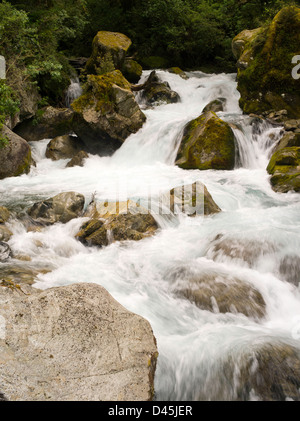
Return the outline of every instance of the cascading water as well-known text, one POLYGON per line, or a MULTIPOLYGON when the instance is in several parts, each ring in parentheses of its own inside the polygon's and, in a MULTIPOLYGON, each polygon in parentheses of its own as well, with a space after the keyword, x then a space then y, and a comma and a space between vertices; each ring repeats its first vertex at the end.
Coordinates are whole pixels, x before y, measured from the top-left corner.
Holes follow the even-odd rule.
POLYGON ((179 104, 161 105, 145 110, 147 121, 138 133, 129 137, 120 149, 111 157, 90 156, 83 167, 65 168, 66 160, 54 161, 45 158, 45 150, 48 140, 32 143, 33 154, 37 164, 28 175, 2 180, 0 185, 1 203, 19 208, 30 205, 38 199, 49 197, 62 191, 77 191, 85 195, 87 204, 93 194, 97 200, 114 199, 121 186, 126 187, 127 197, 144 198, 150 193, 154 196, 173 187, 201 180, 223 212, 213 216, 189 218, 182 215, 175 219, 160 221, 162 228, 156 235, 139 242, 114 243, 102 249, 85 247, 73 238, 82 223, 82 218, 49 227, 40 232, 27 232, 20 222, 12 222, 10 228, 14 234, 9 243, 15 253, 26 252, 31 258, 31 266, 52 268, 51 272, 38 275, 36 287, 43 289, 78 282, 95 282, 101 284, 124 306, 149 320, 157 339, 159 354, 155 383, 157 400, 197 400, 236 399, 238 385, 236 380, 244 354, 250 351, 255 344, 285 342, 299 349, 300 299, 299 287, 300 205, 299 194, 277 194, 271 189, 266 168, 270 152, 280 137, 281 130, 242 115, 238 105, 239 94, 236 89, 235 75, 207 75, 200 72, 190 73, 188 81, 159 70, 159 76, 170 83, 171 88, 179 93, 181 100, 179 104), (218 97, 226 98, 225 110, 218 114, 232 125, 236 137, 239 161, 234 171, 187 171, 174 166, 180 136, 186 123, 199 116, 205 105, 218 97), (221 279, 229 277, 243 281, 255 288, 262 296, 266 305, 266 313, 262 319, 256 320, 239 313, 220 313, 216 307, 214 312, 203 310, 177 294, 189 277, 208 277, 213 274, 221 279), (217 247, 216 242, 220 237, 228 248, 217 247), (284 270, 288 261, 293 261, 294 270, 284 270))
POLYGON ((71 103, 76 99, 82 94, 82 90, 79 79, 76 75, 75 77, 71 78, 69 87, 68 88, 66 94, 65 102, 67 107, 70 107, 71 103))

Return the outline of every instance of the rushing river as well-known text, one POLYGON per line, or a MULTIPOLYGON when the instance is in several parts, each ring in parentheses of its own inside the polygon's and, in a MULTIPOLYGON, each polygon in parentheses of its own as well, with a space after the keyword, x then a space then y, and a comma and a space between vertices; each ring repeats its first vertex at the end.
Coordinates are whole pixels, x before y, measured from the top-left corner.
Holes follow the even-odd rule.
MULTIPOLYGON (((118 191, 126 191, 127 197, 136 199, 158 194, 174 187, 200 180, 204 183, 222 212, 212 216, 191 218, 183 215, 170 219, 160 215, 158 219, 161 229, 153 237, 137 242, 114 243, 103 249, 85 247, 73 238, 84 219, 75 219, 64 225, 58 224, 46 228, 40 232, 27 232, 20 222, 13 222, 10 227, 14 234, 9 243, 14 252, 31 256, 31 266, 52 268, 50 272, 38 275, 35 287, 43 289, 80 282, 94 282, 103 286, 126 308, 143 316, 150 322, 157 340, 159 356, 155 382, 157 400, 235 399, 233 387, 224 378, 222 368, 229 356, 238 362, 239 356, 254 344, 281 340, 300 349, 300 289, 295 285, 299 279, 299 268, 284 274, 281 263, 300 255, 300 195, 295 193, 278 194, 271 189, 266 169, 272 148, 280 138, 281 128, 262 124, 251 124, 251 118, 243 116, 238 104, 239 94, 236 89, 235 74, 207 75, 200 72, 190 73, 188 81, 167 72, 158 71, 159 76, 180 94, 181 102, 177 104, 161 105, 144 110, 148 120, 138 133, 130 137, 112 157, 90 156, 83 167, 65 168, 67 160, 53 161, 45 158, 46 140, 31 143, 36 165, 28 175, 2 180, 0 184, 1 204, 19 209, 26 208, 36 201, 64 191, 75 191, 85 195, 87 205, 93 196, 98 200, 115 199, 118 191), (186 123, 199 116, 205 105, 218 97, 227 98, 225 110, 217 115, 234 125, 238 152, 237 167, 232 171, 213 171, 182 170, 174 165, 181 134, 186 123), (212 273, 238 278, 254 286, 262 295, 266 304, 266 316, 258 322, 242 314, 211 312, 200 309, 186 299, 177 297, 176 289, 185 282, 185 276, 190 273, 201 276, 212 273), (215 253, 213 240, 221 233, 229 245, 235 242, 242 248, 256 251, 251 261, 223 253, 215 253)), ((150 73, 145 71, 143 79, 150 73)))

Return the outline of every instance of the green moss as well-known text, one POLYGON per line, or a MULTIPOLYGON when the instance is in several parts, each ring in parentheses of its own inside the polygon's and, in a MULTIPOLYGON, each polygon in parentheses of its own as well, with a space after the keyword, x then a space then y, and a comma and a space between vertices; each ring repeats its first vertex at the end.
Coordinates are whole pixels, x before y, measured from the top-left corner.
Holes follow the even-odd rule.
POLYGON ((76 100, 72 104, 72 109, 76 112, 81 113, 84 109, 94 108, 98 111, 104 113, 108 113, 112 109, 114 101, 113 94, 112 86, 117 85, 124 89, 130 89, 130 85, 128 81, 124 78, 122 74, 118 69, 114 71, 103 75, 95 76, 97 75, 89 75, 85 86, 83 94, 76 100))
POLYGON ((18 167, 14 175, 14 176, 18 176, 23 174, 27 174, 29 173, 32 160, 31 155, 31 150, 29 149, 28 153, 21 165, 18 167))
POLYGON ((283 95, 290 94, 294 96, 299 92, 299 81, 293 79, 291 73, 293 66, 292 59, 295 55, 300 54, 300 8, 296 7, 286 7, 279 12, 269 26, 254 37, 250 39, 240 60, 248 63, 247 69, 239 69, 238 74, 238 89, 241 94, 241 99, 240 104, 245 112, 261 112, 270 109, 278 109, 286 108, 291 115, 300 112, 300 102, 295 112, 295 106, 289 106, 285 101, 283 95), (270 101, 265 96, 269 91, 277 95, 277 100, 270 101))
POLYGON ((196 169, 205 170, 209 169, 224 170, 233 169, 235 160, 235 146, 233 133, 229 125, 217 117, 215 113, 208 113, 202 115, 188 124, 186 128, 177 159, 177 165, 185 169, 196 169))
POLYGON ((280 172, 284 172, 288 171, 288 168, 292 166, 296 167, 300 165, 300 147, 288 147, 279 150, 273 154, 269 163, 267 170, 269 174, 274 174, 277 169, 278 171, 278 167, 282 167, 281 168, 280 172))

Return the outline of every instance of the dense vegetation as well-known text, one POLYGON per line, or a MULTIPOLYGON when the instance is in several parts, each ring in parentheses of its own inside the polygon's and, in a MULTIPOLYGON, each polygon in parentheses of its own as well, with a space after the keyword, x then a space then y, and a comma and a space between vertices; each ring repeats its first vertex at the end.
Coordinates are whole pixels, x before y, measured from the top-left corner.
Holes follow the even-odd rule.
POLYGON ((122 32, 129 36, 133 42, 132 52, 142 63, 155 63, 155 58, 162 56, 166 66, 178 66, 186 68, 215 68, 222 71, 234 71, 234 61, 231 51, 231 40, 237 33, 246 28, 251 29, 267 23, 281 7, 287 4, 299 4, 299 1, 283 0, 226 0, 222 1, 202 0, 28 0, 12 0, 0 3, 0 53, 7 58, 7 83, 16 90, 28 89, 28 84, 36 84, 43 99, 43 105, 47 102, 58 105, 69 82, 70 68, 68 58, 81 56, 88 57, 91 51, 91 42, 98 30, 106 30, 122 32))

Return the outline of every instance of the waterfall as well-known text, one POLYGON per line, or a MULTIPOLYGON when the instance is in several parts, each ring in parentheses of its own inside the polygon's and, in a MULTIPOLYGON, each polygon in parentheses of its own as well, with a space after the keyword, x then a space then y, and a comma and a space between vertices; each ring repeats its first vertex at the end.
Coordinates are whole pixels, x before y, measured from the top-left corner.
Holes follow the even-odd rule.
MULTIPOLYGON (((47 198, 62 191, 76 191, 85 195, 87 204, 93 196, 96 200, 116 199, 118 192, 126 192, 124 198, 145 199, 150 195, 154 197, 177 186, 202 181, 222 211, 214 216, 178 217, 175 224, 174 219, 160 221, 161 229, 153 236, 138 242, 114 243, 101 249, 85 247, 74 238, 84 219, 75 219, 66 224, 58 224, 28 233, 20 221, 10 222, 9 228, 14 234, 8 242, 14 254, 27 254, 32 261, 21 263, 50 268, 51 272, 38 274, 36 287, 42 289, 79 282, 95 282, 103 286, 126 308, 146 318, 150 323, 157 340, 159 355, 155 381, 156 399, 161 400, 233 400, 237 398, 238 376, 244 363, 255 347, 264 344, 287 343, 300 351, 299 335, 300 296, 298 287, 300 268, 300 206, 299 193, 279 194, 272 190, 266 168, 271 152, 281 137, 281 128, 243 115, 239 107, 239 93, 236 88, 236 74, 205 74, 201 72, 188 73, 189 79, 185 80, 174 74, 158 70, 158 75, 181 96, 178 104, 160 105, 144 110, 147 120, 142 129, 129 137, 112 157, 88 156, 83 167, 65 168, 66 160, 52 161, 44 156, 48 140, 31 143, 33 157, 36 163, 29 174, 0 180, 1 204, 22 210, 41 198, 47 198), (237 146, 237 166, 231 171, 213 171, 184 170, 174 165, 181 136, 186 124, 199 116, 206 104, 219 97, 227 99, 224 111, 216 113, 233 128, 237 146), (227 281, 244 283, 262 295, 265 305, 265 315, 258 320, 240 313, 233 306, 231 312, 220 312, 214 296, 211 297, 213 311, 198 307, 181 293, 186 289, 193 290, 192 281, 202 279, 222 284, 227 281)), ((68 91, 67 104, 79 94, 79 83, 73 80, 68 91)), ((143 77, 150 75, 146 70, 143 77)))
POLYGON ((65 99, 65 103, 67 107, 70 107, 71 103, 76 99, 82 94, 82 87, 81 89, 79 78, 76 76, 72 78, 71 77, 70 84, 67 90, 65 99))

